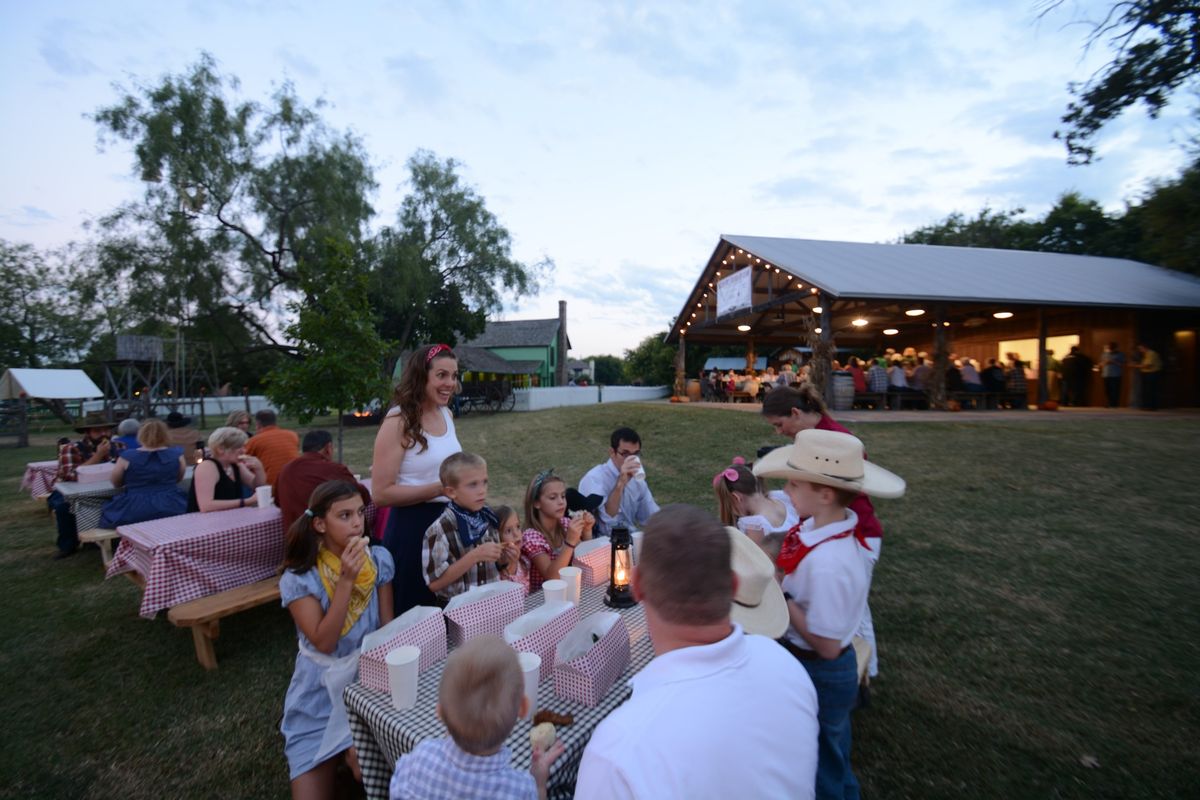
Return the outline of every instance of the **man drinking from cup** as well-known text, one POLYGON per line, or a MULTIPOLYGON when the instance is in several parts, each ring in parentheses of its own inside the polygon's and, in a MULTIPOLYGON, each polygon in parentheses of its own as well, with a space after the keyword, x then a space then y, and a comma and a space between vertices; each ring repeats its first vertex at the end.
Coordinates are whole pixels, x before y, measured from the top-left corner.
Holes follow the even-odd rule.
POLYGON ((622 525, 636 530, 659 509, 647 485, 641 459, 641 438, 633 428, 623 427, 616 429, 610 436, 610 458, 591 469, 580 482, 579 491, 584 496, 594 494, 605 498, 599 508, 596 535, 607 535, 612 528, 622 525))

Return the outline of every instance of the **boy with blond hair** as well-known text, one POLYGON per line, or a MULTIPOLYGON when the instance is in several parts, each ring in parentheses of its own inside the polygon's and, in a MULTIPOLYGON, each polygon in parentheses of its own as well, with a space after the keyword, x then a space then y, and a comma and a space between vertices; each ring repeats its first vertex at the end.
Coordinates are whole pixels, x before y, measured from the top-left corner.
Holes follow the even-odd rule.
POLYGON ((487 505, 488 478, 486 461, 475 453, 460 452, 449 456, 440 464, 439 475, 445 496, 451 499, 444 512, 427 529, 422 540, 421 563, 422 573, 426 583, 442 605, 454 596, 465 592, 474 587, 501 580, 498 565, 504 551, 500 541, 497 517, 487 505))
POLYGON ((515 651, 497 636, 478 636, 450 654, 441 681, 436 712, 451 737, 423 740, 412 752, 400 758, 390 784, 390 800, 526 800, 545 800, 550 767, 564 749, 560 742, 545 750, 534 748, 529 773, 512 768, 510 750, 504 743, 518 720, 529 711, 521 671, 515 651))

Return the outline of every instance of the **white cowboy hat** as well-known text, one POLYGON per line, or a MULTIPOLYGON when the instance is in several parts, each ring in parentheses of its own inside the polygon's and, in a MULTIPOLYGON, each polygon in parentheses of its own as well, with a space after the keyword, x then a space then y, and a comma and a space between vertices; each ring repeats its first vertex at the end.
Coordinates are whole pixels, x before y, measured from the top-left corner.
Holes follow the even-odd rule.
POLYGON ((905 493, 906 483, 901 477, 866 460, 863 455, 863 445, 859 439, 847 433, 817 429, 809 429, 798 432, 791 446, 776 448, 754 464, 753 473, 758 476, 801 480, 883 498, 899 498, 905 493))
POLYGON ((767 555, 748 537, 736 528, 726 527, 732 546, 731 566, 737 577, 737 588, 731 608, 731 619, 742 626, 746 633, 760 634, 775 639, 781 637, 787 629, 789 617, 783 592, 775 578, 775 566, 767 555))

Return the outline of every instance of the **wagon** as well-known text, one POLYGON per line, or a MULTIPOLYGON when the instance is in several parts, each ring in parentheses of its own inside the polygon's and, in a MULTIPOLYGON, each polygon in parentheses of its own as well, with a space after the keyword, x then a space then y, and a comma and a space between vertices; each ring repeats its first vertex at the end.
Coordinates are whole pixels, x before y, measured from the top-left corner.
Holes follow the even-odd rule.
POLYGON ((492 412, 513 410, 515 403, 515 397, 511 380, 485 380, 462 383, 462 390, 455 399, 454 405, 456 416, 463 416, 474 410, 483 410, 492 412))

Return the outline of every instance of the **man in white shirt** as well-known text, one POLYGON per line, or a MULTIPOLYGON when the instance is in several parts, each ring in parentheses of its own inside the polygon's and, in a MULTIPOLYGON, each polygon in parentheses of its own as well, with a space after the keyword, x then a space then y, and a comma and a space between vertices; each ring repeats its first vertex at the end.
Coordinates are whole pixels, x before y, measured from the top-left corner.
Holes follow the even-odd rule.
POLYGON ((580 482, 579 491, 584 496, 595 494, 604 498, 599 510, 595 535, 607 535, 613 527, 622 526, 638 530, 659 508, 647 486, 640 458, 641 441, 637 432, 626 426, 614 431, 610 438, 610 458, 590 470, 580 482))
POLYGON ((768 636, 743 632, 743 626, 778 637, 786 626, 786 608, 769 559, 758 550, 759 566, 748 573, 738 567, 757 550, 742 533, 724 528, 711 514, 691 506, 669 505, 645 525, 641 555, 632 577, 633 594, 643 605, 656 657, 630 680, 633 696, 598 725, 582 756, 575 792, 576 800, 619 800, 623 798, 758 797, 814 798, 818 730, 816 693, 805 671, 791 655, 768 636))

